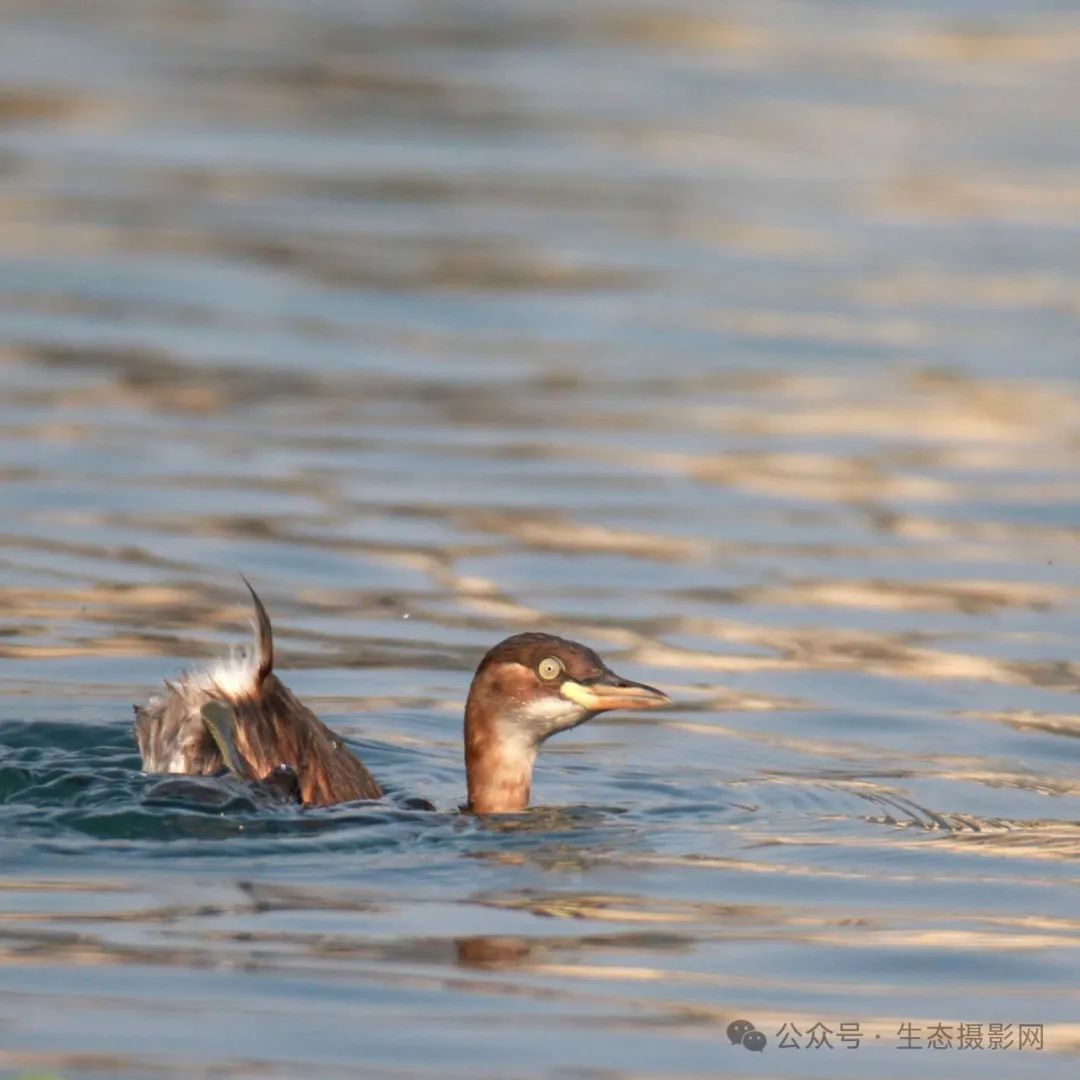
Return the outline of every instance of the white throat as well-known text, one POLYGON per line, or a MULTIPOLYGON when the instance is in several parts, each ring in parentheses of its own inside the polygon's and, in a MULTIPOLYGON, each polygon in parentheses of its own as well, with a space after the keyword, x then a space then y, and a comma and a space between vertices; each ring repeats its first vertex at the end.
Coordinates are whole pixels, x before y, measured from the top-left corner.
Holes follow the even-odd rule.
POLYGON ((550 696, 545 696, 531 701, 520 709, 512 722, 519 737, 524 737, 537 747, 550 736, 558 732, 572 728, 587 718, 588 714, 580 705, 565 698, 550 696))

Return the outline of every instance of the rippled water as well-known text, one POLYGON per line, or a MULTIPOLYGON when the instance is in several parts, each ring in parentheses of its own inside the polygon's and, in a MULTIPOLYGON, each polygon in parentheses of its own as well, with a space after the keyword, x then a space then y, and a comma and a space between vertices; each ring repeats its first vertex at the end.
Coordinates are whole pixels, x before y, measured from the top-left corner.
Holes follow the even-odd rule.
POLYGON ((351 3, 344 0, 9 2, 0 18, 0 598, 0 1069, 4 1075, 139 1076, 700 1076, 1065 1077, 1080 1059, 1078 954, 1080 555, 1080 173, 1080 23, 1066 4, 351 3), (240 568, 255 581, 275 618, 285 679, 355 745, 390 790, 435 801, 434 815, 395 803, 304 812, 264 805, 242 787, 215 786, 201 799, 153 791, 130 739, 131 702, 247 633, 240 568), (626 675, 663 686, 677 704, 657 714, 604 717, 551 743, 539 761, 532 812, 484 822, 461 815, 460 712, 475 661, 499 637, 539 626, 589 642, 626 675), (814 1024, 859 1024, 860 1046, 806 1047, 814 1024), (743 1017, 768 1036, 763 1055, 729 1043, 725 1028, 743 1017), (1018 1023, 1043 1024, 1044 1049, 1017 1049, 1018 1023), (958 1024, 978 1025, 982 1047, 957 1048, 958 1024), (990 1049, 993 1023, 1010 1025, 1011 1049, 990 1049), (911 1023, 921 1056, 896 1048, 911 1023), (780 1048, 785 1023, 802 1048, 780 1048))

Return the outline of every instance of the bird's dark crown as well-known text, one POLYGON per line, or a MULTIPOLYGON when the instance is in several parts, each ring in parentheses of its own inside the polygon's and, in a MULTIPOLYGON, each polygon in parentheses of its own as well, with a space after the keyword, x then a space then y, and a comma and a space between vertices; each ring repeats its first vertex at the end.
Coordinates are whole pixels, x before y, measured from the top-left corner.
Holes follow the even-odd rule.
POLYGON ((562 678, 570 678, 579 681, 594 679, 608 670, 606 665, 596 652, 584 645, 555 635, 541 632, 525 632, 507 638, 489 650, 478 666, 476 675, 479 676, 491 667, 504 664, 517 664, 534 670, 545 658, 552 657, 562 662, 564 672, 562 678))

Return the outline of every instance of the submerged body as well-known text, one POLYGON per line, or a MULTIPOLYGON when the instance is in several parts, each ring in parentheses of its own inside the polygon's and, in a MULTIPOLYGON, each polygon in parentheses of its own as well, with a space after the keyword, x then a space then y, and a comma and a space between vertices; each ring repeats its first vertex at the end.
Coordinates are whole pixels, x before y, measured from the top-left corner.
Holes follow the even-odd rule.
MULTIPOLYGON (((260 600, 248 584, 256 610, 256 640, 253 652, 166 683, 166 692, 137 707, 135 732, 145 771, 155 773, 210 775, 227 770, 247 780, 262 781, 284 774, 294 777, 299 801, 308 806, 381 798, 383 790, 360 759, 273 674, 272 624, 260 600)), ((486 653, 471 684, 465 711, 465 755, 470 811, 481 814, 517 811, 528 806, 533 765, 541 744, 554 733, 575 727, 600 712, 616 708, 647 709, 670 701, 661 691, 617 677, 593 651, 582 645, 549 634, 525 633, 507 639, 486 653)))

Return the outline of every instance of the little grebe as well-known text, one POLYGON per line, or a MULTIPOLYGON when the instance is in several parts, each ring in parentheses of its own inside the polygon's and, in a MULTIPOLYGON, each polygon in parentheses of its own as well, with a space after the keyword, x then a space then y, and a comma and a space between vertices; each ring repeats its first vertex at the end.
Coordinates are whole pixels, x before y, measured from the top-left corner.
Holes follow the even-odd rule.
MULTIPOLYGON (((274 675, 272 629, 266 610, 249 583, 256 614, 254 651, 165 683, 167 692, 136 708, 135 732, 144 768, 147 772, 210 775, 226 768, 244 778, 258 782, 283 772, 295 775, 295 788, 303 805, 323 805, 382 797, 383 790, 360 760, 274 675)), ((588 647, 553 635, 533 632, 511 636, 486 653, 473 678, 465 708, 464 737, 469 810, 479 814, 514 812, 528 807, 533 765, 541 744, 552 734, 575 727, 607 709, 650 709, 671 700, 657 689, 616 676, 588 647)))

